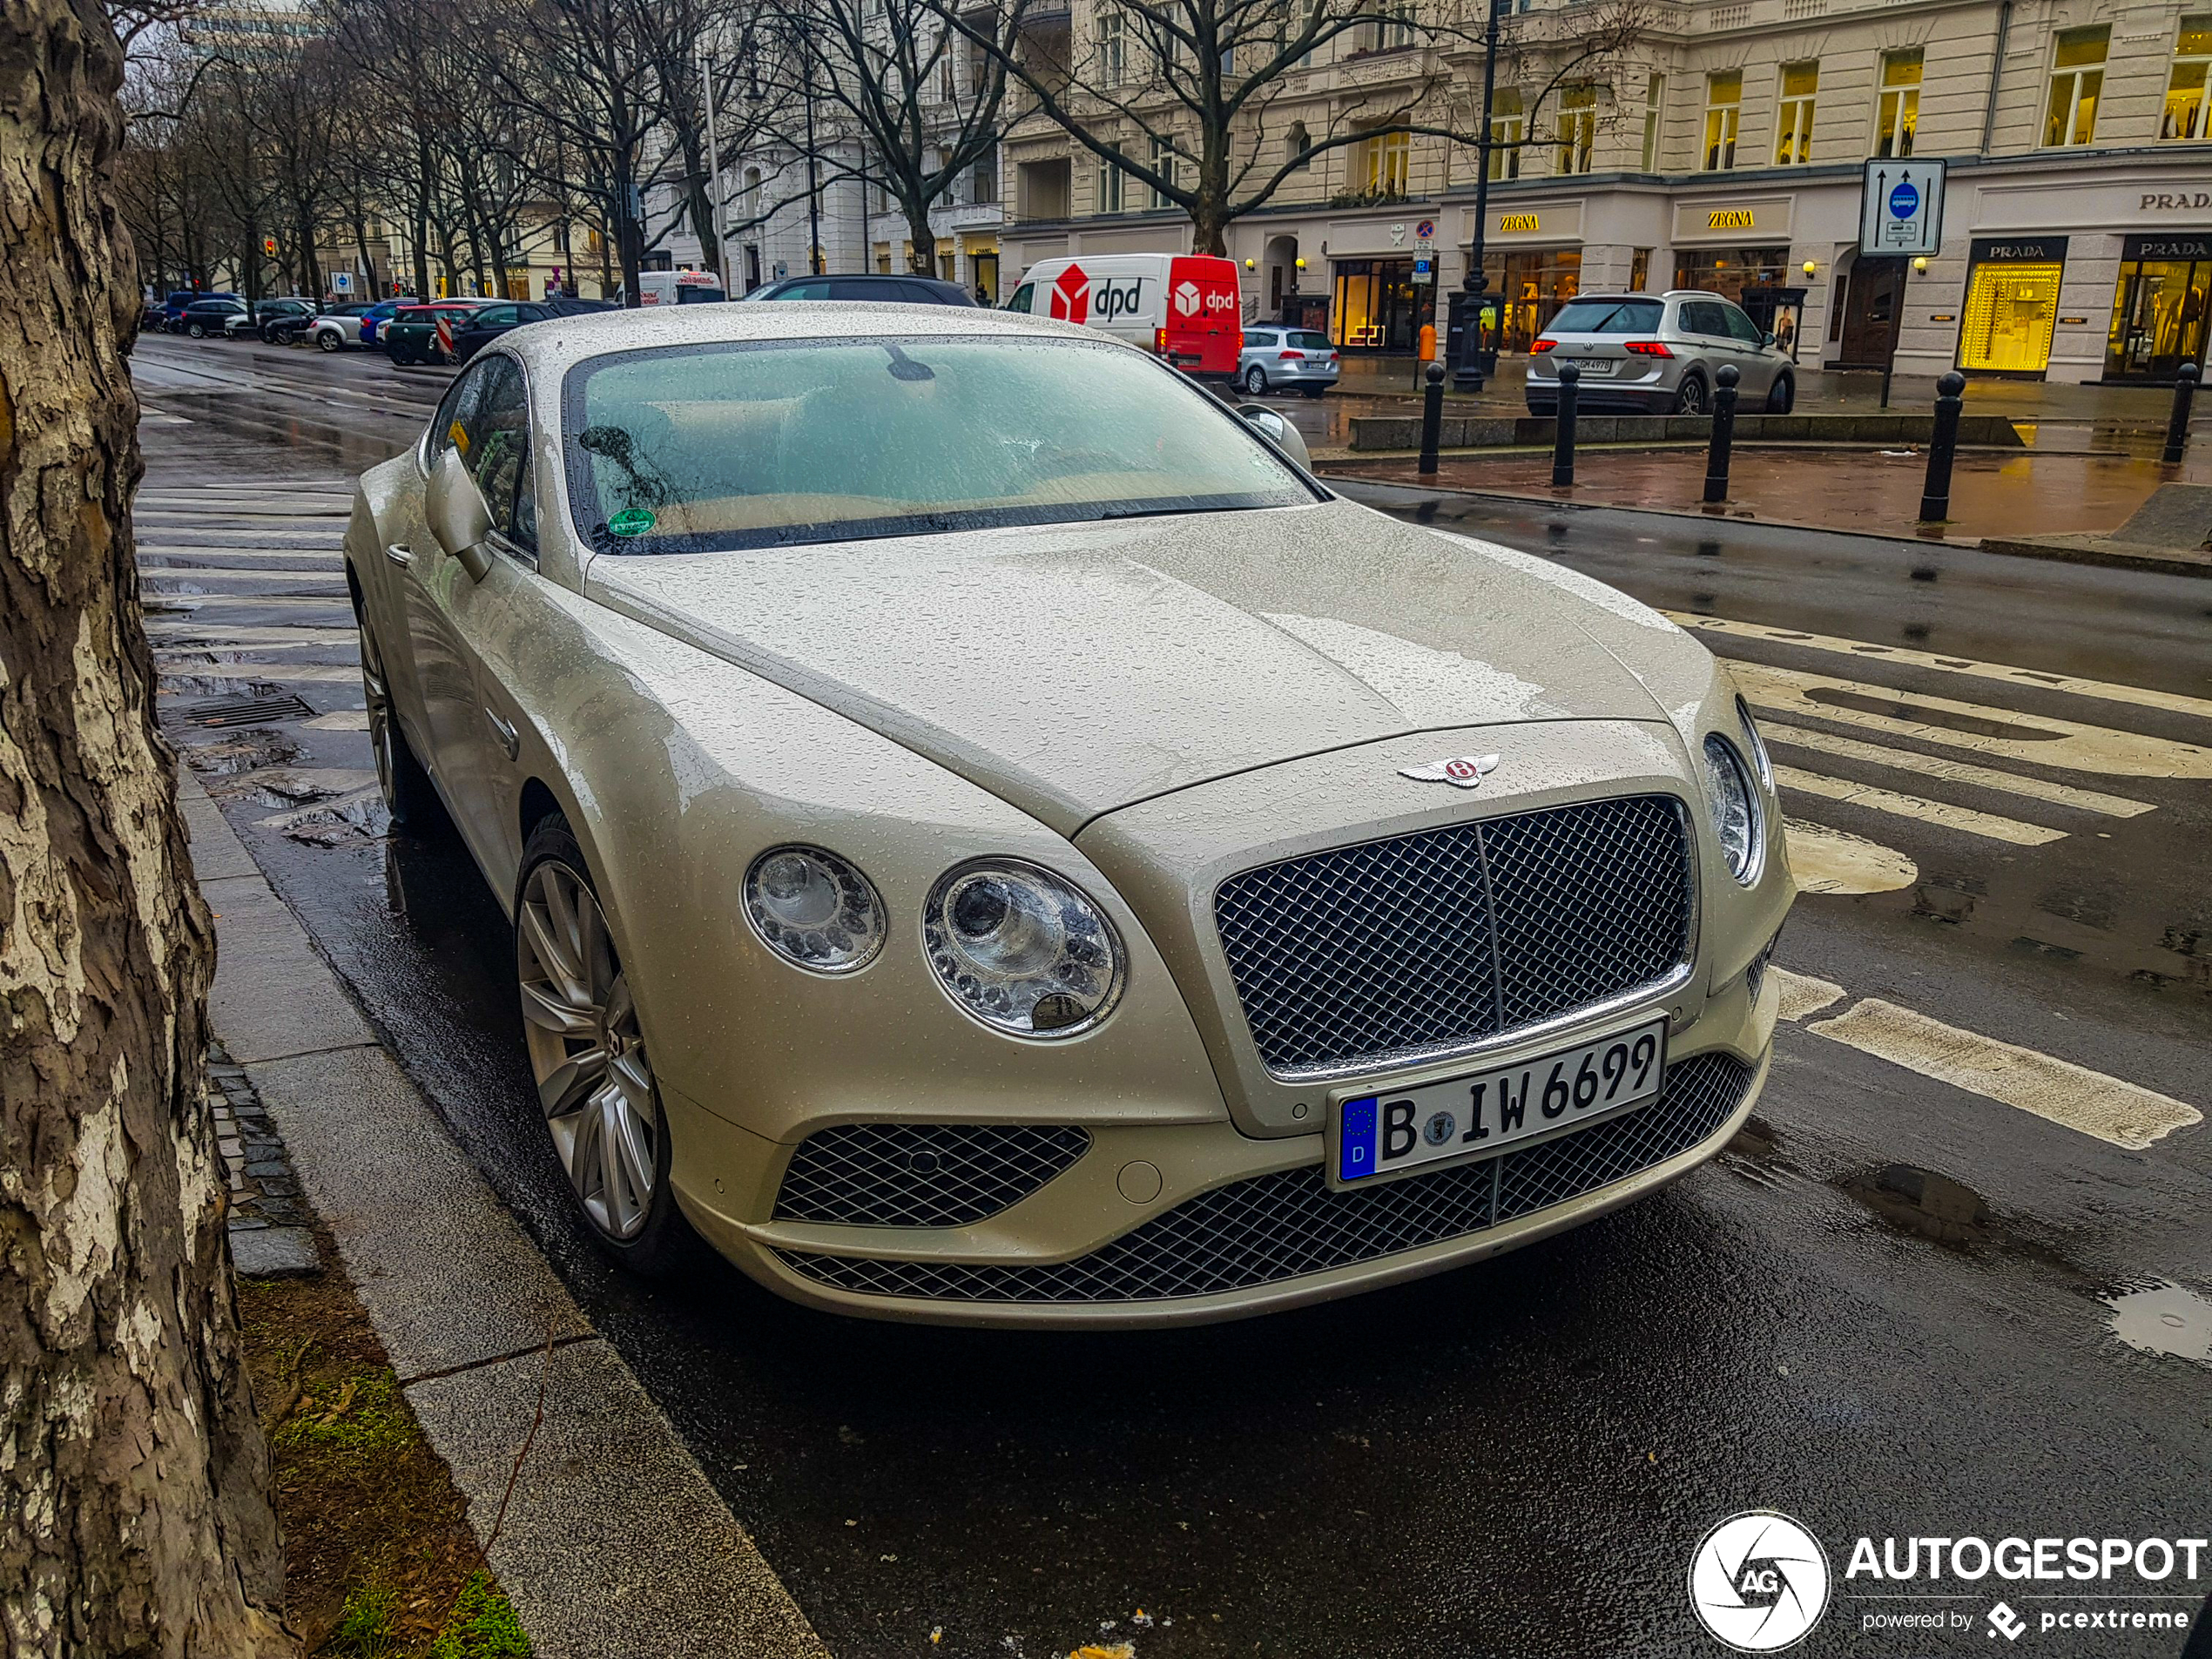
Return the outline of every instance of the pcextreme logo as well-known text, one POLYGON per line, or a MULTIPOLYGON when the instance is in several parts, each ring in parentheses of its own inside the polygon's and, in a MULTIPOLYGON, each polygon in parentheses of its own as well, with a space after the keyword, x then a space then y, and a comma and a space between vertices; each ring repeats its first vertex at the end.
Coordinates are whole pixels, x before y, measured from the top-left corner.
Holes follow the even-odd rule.
POLYGON ((1774 1653, 1797 1643, 1812 1629, 1826 1609, 1831 1592, 1831 1568, 1823 1548, 1803 1526, 1789 1517, 1772 1511, 1751 1511, 1729 1518, 1709 1532, 1695 1551, 1689 1570, 1689 1598, 1695 1615, 1710 1633, 1728 1647, 1744 1653, 1774 1653))

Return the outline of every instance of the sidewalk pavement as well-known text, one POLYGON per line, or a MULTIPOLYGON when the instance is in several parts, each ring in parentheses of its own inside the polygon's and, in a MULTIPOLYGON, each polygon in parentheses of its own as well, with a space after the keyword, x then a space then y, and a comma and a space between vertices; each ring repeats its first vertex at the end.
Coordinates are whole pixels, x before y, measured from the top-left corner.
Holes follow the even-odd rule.
MULTIPOLYGON (((233 1184, 245 1176, 248 1123, 266 1198, 286 1158, 305 1198, 328 1230, 426 1436, 449 1468, 480 1540, 488 1533, 526 1439, 530 1444, 489 1561, 542 1659, 653 1654, 656 1659, 828 1659, 819 1638, 619 1354, 597 1333, 544 1259, 354 1007, 192 772, 180 766, 177 784, 201 887, 217 917, 219 962, 209 1017, 227 1058, 213 1073, 236 1127, 233 1184), (529 1440, 542 1384, 545 1420, 529 1440)), ((234 1256, 251 1263, 254 1228, 233 1233, 234 1256)))
POLYGON ((2162 482, 2212 482, 2212 445, 2198 448, 2177 469, 2135 455, 1960 450, 1955 458, 1949 520, 1939 529, 1918 524, 1927 457, 1916 448, 1891 451, 1768 446, 1737 448, 1731 461, 1729 502, 1713 509, 1702 504, 1707 448, 1696 445, 1662 448, 1585 448, 1577 454, 1575 486, 1554 490, 1550 455, 1518 452, 1447 455, 1434 476, 1421 476, 1414 457, 1316 456, 1323 475, 1535 499, 1742 518, 1829 530, 1967 541, 2035 536, 2102 536, 2130 519, 2162 482))

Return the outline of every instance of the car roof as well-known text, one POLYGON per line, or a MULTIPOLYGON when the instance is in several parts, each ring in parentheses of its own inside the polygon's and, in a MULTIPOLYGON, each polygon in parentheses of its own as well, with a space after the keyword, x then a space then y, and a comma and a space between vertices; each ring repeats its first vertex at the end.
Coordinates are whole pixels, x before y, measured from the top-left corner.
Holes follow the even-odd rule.
POLYGON ((527 367, 557 375, 577 362, 602 355, 669 347, 799 340, 909 341, 918 337, 1034 338, 1059 339, 1135 350, 1090 327, 981 307, 869 301, 792 300, 769 305, 726 302, 606 311, 550 319, 502 337, 499 346, 523 360, 527 367))

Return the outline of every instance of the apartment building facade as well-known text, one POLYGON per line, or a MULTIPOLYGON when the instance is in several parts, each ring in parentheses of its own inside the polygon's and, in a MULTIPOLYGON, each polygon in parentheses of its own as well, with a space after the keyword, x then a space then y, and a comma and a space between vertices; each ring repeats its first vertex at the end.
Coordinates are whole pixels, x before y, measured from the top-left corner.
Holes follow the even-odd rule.
MULTIPOLYGON (((2100 0, 1656 0, 1633 40, 1539 103, 1549 64, 1572 48, 1575 8, 1531 0, 1509 19, 1494 108, 1494 154, 1484 233, 1488 287, 1503 295, 1499 344, 1522 350, 1565 299, 1581 290, 1702 287, 1743 300, 1812 366, 1879 366, 2086 381, 2169 381, 2182 361, 2204 362, 2212 267, 2211 5, 2100 0), (1920 261, 1858 253, 1862 171, 1870 156, 1905 166, 1941 158, 1947 173, 1941 250, 1920 261)), ((1244 270, 1247 317, 1298 312, 1352 351, 1406 351, 1465 272, 1474 232, 1481 57, 1368 27, 1345 37, 1289 80, 1251 143, 1293 148, 1420 88, 1424 124, 1449 127, 1467 142, 1386 134, 1316 153, 1272 202, 1231 226, 1229 252, 1244 270)), ((1188 249, 1188 220, 1035 116, 1008 137, 1004 263, 1008 286, 1029 263, 1082 253, 1188 249)), ((1078 42, 1100 25, 1077 0, 1069 27, 1078 42)))

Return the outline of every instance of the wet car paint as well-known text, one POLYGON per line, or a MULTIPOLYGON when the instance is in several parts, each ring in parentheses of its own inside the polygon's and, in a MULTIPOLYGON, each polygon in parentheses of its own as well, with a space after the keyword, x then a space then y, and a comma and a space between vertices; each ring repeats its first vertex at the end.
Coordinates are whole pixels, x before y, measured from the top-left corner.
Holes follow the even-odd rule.
MULTIPOLYGON (((2204 1220, 2212 1169, 2201 1129, 2129 1154, 1946 1089, 1789 1025, 1761 1116, 1721 1161, 1657 1198, 1507 1260, 1338 1305, 1221 1329, 1096 1338, 858 1325, 788 1307, 720 1268, 681 1288, 640 1287, 605 1265, 581 1237, 540 1126, 513 1010, 507 924, 457 841, 356 833, 322 846, 261 826, 275 809, 233 794, 225 810, 401 1058, 671 1419, 836 1653, 1052 1653, 1130 1638, 1143 1656, 1714 1651, 1685 1608, 1681 1577, 1696 1540, 1721 1516, 1762 1504, 1796 1514, 1835 1551, 1859 1532, 2200 1532, 2211 1436, 2201 1361, 2141 1351, 2114 1333, 2108 1301, 2159 1277, 2201 1293, 2212 1279, 2204 1220), (1865 1202, 1854 1178, 1905 1167, 1939 1177, 1938 1211, 1970 1230, 1947 1240, 1865 1202)), ((2121 945, 2061 955, 2012 945, 2041 898, 2092 878, 2121 891, 2113 920, 2195 927, 2208 885, 2204 789, 2130 780, 2159 806, 2114 834, 1998 852, 1930 831, 1909 847, 1921 867, 1985 885, 1802 901, 1782 951, 1786 965, 2043 1047, 2185 1096, 2212 1101, 2202 993, 2132 978, 2121 945)), ((2006 564, 1901 544, 1832 545, 1751 527, 1661 535, 1641 516, 1517 514, 1492 507, 1463 528, 1549 555, 1664 605, 2201 694, 2204 586, 2006 564)), ((334 446, 374 442, 389 426, 341 412, 270 444, 260 414, 226 425, 212 396, 195 428, 149 427, 152 476, 334 472, 334 446)), ((339 772, 367 764, 361 734, 288 724, 268 765, 339 772)), ((1801 1652, 1856 1652, 1854 1584, 1839 1584, 1839 1605, 1801 1652)), ((350 686, 300 687, 319 710, 358 706, 350 686)), ((292 620, 247 607, 226 614, 240 626, 292 620)), ((2105 1650, 2171 1654, 2172 1637, 2105 1650)))

